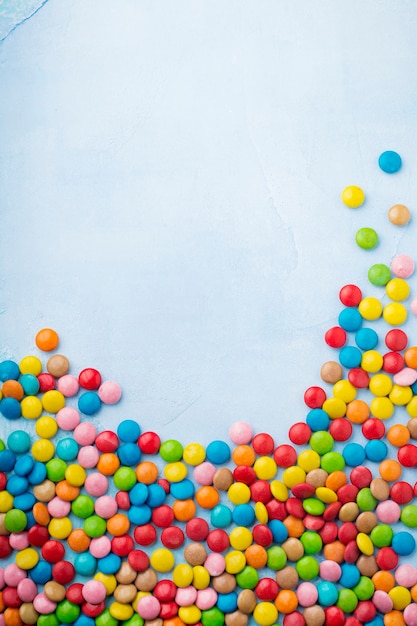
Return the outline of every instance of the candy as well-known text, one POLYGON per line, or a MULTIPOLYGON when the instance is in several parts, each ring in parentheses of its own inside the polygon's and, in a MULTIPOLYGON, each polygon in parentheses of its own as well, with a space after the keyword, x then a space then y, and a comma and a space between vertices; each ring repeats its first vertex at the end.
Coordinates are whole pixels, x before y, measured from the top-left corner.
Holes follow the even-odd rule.
POLYGON ((396 152, 391 150, 387 150, 380 154, 378 160, 378 164, 381 170, 385 172, 390 174, 395 173, 401 168, 402 162, 400 155, 396 152))

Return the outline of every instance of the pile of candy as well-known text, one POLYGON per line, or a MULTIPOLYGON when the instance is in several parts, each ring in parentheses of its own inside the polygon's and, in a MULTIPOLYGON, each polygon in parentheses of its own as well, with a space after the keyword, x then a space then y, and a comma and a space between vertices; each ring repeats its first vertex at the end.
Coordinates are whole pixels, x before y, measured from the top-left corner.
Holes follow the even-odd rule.
MULTIPOLYGON (((89 417, 97 413, 102 403, 116 404, 122 395, 118 384, 103 380, 96 368, 86 368, 76 376, 69 374, 70 364, 65 356, 55 353, 47 360, 45 372, 40 357, 27 355, 19 363, 9 360, 0 363, 1 396, 0 411, 5 420, 26 420, 24 429, 13 431, 0 446, 0 603, 0 626, 73 624, 77 626, 176 626, 200 624, 204 626, 245 626, 252 620, 261 626, 270 626, 280 620, 284 626, 417 626, 417 568, 410 563, 416 546, 413 529, 417 527, 416 485, 405 480, 405 474, 417 465, 417 428, 417 349, 400 327, 407 319, 413 260, 401 254, 389 265, 377 264, 369 268, 369 282, 384 291, 380 298, 363 295, 358 285, 345 285, 338 293, 342 307, 337 324, 325 333, 325 342, 337 351, 337 360, 325 362, 321 369, 322 386, 311 386, 305 391, 306 419, 290 426, 288 443, 276 443, 271 433, 254 433, 250 425, 240 421, 229 428, 232 445, 218 439, 207 445, 160 439, 156 432, 143 432, 135 420, 122 420, 115 431, 98 432, 89 417), (380 319, 388 328, 381 337, 368 323, 380 319), (386 421, 396 414, 402 418, 386 428, 386 421)), ((35 339, 40 351, 55 352, 60 341, 55 331, 43 328, 35 339)), ((352 186, 343 191, 343 201, 354 209, 364 202, 363 190, 352 186)), ((385 172, 394 173, 402 165, 393 152, 379 162, 385 172)), ((393 225, 405 225, 411 216, 399 206, 388 215, 393 225)))

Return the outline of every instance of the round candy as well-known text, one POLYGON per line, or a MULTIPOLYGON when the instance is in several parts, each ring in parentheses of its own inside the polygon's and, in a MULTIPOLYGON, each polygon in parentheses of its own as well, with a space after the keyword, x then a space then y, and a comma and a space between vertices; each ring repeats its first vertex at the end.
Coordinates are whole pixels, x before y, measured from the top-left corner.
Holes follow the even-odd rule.
POLYGON ((367 227, 359 229, 356 233, 355 238, 357 245, 363 249, 369 250, 375 248, 377 245, 379 240, 378 235, 374 229, 367 227))
POLYGON ((47 351, 53 351, 58 345, 59 341, 59 337, 56 331, 50 328, 45 328, 37 332, 35 339, 35 343, 40 350, 47 351))
POLYGON ((391 270, 387 265, 383 264, 374 264, 369 268, 368 273, 368 278, 370 282, 374 285, 379 286, 385 286, 391 278, 391 270))
POLYGON ((395 173, 401 168, 402 162, 400 155, 396 152, 391 150, 387 150, 380 154, 378 160, 378 164, 381 170, 385 172, 390 174, 395 173))
POLYGON ((343 189, 342 194, 342 200, 345 205, 351 208, 358 208, 364 203, 365 199, 365 195, 362 189, 358 186, 350 185, 343 189))
POLYGON ((409 277, 413 274, 415 266, 413 259, 407 255, 402 254, 394 257, 391 263, 391 269, 394 275, 404 279, 409 277))
POLYGON ((98 390, 98 395, 100 399, 103 404, 111 405, 115 404, 120 400, 122 393, 121 387, 117 383, 113 381, 104 381, 100 386, 98 390))
POLYGON ((252 439, 253 433, 252 427, 246 422, 240 421, 241 422, 236 422, 230 427, 229 432, 230 439, 237 445, 241 445, 249 443, 252 439))

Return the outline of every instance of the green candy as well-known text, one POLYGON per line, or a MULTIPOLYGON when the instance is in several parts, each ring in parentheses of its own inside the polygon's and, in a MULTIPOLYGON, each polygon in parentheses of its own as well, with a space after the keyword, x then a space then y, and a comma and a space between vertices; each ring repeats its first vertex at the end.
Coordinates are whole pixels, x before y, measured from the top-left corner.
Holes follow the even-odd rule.
POLYGON ((273 546, 267 549, 267 567, 268 567, 275 571, 280 570, 286 565, 287 561, 287 556, 284 550, 279 546, 273 546))
POLYGON ((371 579, 365 576, 361 576, 357 585, 352 588, 359 601, 367 600, 371 598, 375 590, 374 585, 371 579))
POLYGON ((138 614, 134 614, 129 620, 126 620, 122 622, 122 626, 143 626, 144 622, 144 619, 139 616, 138 614))
POLYGON ((71 509, 73 514, 80 518, 85 519, 89 517, 94 513, 95 507, 94 500, 90 496, 84 495, 80 495, 71 503, 71 509))
POLYGON ((354 591, 350 589, 344 588, 345 589, 340 589, 338 598, 337 605, 345 613, 353 613, 357 606, 359 601, 357 596, 354 591))
POLYGON ((373 511, 376 507, 378 502, 371 492, 370 488, 366 487, 361 489, 360 489, 357 495, 356 500, 357 504, 362 511, 373 511))
POLYGON ((201 614, 201 623, 205 626, 223 626, 225 618, 225 614, 216 607, 207 610, 203 610, 201 614))
POLYGON ((324 454, 321 460, 321 468, 325 470, 329 474, 335 471, 342 471, 345 466, 345 461, 341 453, 331 451, 325 454, 324 454))
POLYGON ((258 583, 259 577, 257 570, 251 566, 245 566, 243 570, 236 575, 236 581, 239 587, 243 589, 254 589, 258 583))
POLYGON ((60 626, 60 622, 57 617, 55 613, 51 613, 51 614, 40 615, 37 620, 37 626, 60 626))
POLYGON ((309 581, 313 579, 318 575, 319 571, 319 564, 317 560, 311 556, 307 555, 300 558, 297 562, 295 566, 297 572, 299 576, 302 580, 309 581))
POLYGON ((107 528, 106 520, 96 515, 92 515, 86 519, 85 518, 84 525, 84 530, 87 536, 94 538, 103 536, 106 532, 107 528))
POLYGON ((115 473, 113 478, 115 486, 119 489, 123 491, 130 491, 137 482, 135 471, 129 467, 121 466, 115 473))
POLYGON ((63 601, 57 604, 56 611, 56 616, 61 624, 71 624, 79 617, 81 610, 80 606, 71 602, 67 600, 63 600, 63 601))
POLYGON ((370 534, 370 537, 374 545, 379 548, 390 546, 394 535, 392 528, 386 524, 379 524, 373 528, 370 534))
POLYGON ((404 525, 410 528, 417 528, 417 506, 409 504, 403 507, 400 518, 404 525))
POLYGON ((367 250, 372 249, 376 247, 379 241, 378 235, 374 229, 365 227, 358 230, 356 234, 355 238, 357 245, 363 249, 367 250))
POLYGON ((4 442, 1 438, 0 441, 0 451, 2 451, 6 449, 6 447, 4 442))
POLYGON ((5 528, 10 532, 15 532, 17 533, 22 531, 26 528, 27 524, 27 516, 22 510, 18 509, 10 509, 5 515, 4 522, 5 528))
POLYGON ((57 483, 65 479, 65 473, 67 469, 67 463, 61 459, 57 458, 53 458, 45 464, 48 479, 56 483, 57 483))
MULTIPOLYGON (((113 617, 110 613, 109 609, 105 609, 100 615, 95 618, 95 626, 118 626, 119 624, 119 620, 113 617)), ((132 618, 136 616, 132 616, 132 618)))
POLYGON ((183 446, 179 441, 172 439, 163 442, 160 446, 159 453, 163 460, 167 462, 175 462, 181 460, 183 455, 183 446))
POLYGON ((334 439, 331 434, 326 431, 315 431, 311 436, 309 442, 311 449, 318 453, 320 455, 330 452, 333 448, 334 444, 334 439))
POLYGON ((368 273, 368 278, 371 283, 376 286, 384 286, 388 283, 391 278, 391 270, 387 265, 383 264, 375 264, 369 268, 368 273))
POLYGON ((306 498, 303 502, 303 507, 306 513, 317 516, 321 516, 323 513, 326 507, 325 503, 320 500, 316 498, 306 498))
POLYGON ((322 549, 323 543, 322 539, 318 533, 313 531, 306 531, 300 536, 300 540, 304 548, 305 554, 309 555, 316 554, 322 549))

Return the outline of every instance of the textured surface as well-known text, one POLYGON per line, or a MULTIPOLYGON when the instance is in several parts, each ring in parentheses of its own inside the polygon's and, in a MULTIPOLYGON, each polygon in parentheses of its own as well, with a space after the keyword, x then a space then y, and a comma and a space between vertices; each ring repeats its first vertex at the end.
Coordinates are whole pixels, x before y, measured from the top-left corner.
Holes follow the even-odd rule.
POLYGON ((224 438, 231 422, 242 418, 284 440, 289 424, 304 417, 303 391, 318 382, 321 363, 334 356, 323 342, 323 332, 335 322, 340 307, 336 293, 345 282, 358 282, 369 294, 375 291, 365 280, 370 264, 389 261, 396 252, 414 254, 412 228, 396 229, 385 219, 388 207, 400 201, 415 209, 416 138, 416 49, 417 6, 411 1, 332 2, 214 1, 147 2, 95 0, 66 3, 50 0, 28 20, 38 3, 10 23, 0 4, 0 120, 1 128, 0 161, 2 357, 20 358, 35 349, 34 337, 38 329, 50 325, 61 334, 60 350, 70 358, 73 373, 91 365, 121 384, 125 393, 119 409, 102 410, 98 419, 107 426, 119 418, 136 418, 145 429, 157 428, 162 435, 207 442, 216 434, 224 438), (385 148, 399 151, 405 163, 400 173, 391 177, 378 170, 377 157, 385 148), (371 253, 357 249, 353 235, 360 226, 374 226, 381 236, 381 245, 371 253), (363 186, 368 200, 362 209, 348 210, 340 201, 340 191, 349 183, 363 186))

